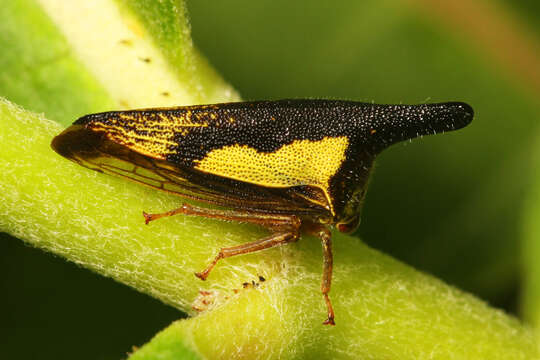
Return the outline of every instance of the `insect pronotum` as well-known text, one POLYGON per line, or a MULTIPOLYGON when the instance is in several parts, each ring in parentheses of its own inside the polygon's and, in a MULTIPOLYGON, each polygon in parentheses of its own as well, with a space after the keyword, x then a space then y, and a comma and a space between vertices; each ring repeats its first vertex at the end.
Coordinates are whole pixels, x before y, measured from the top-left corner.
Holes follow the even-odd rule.
POLYGON ((180 214, 257 224, 269 230, 269 237, 228 248, 222 248, 208 267, 195 275, 204 281, 219 260, 297 241, 302 233, 318 236, 323 244, 323 273, 321 289, 327 308, 327 318, 323 324, 334 324, 334 313, 329 295, 331 285, 333 260, 330 228, 334 226, 340 232, 352 232, 358 225, 370 171, 375 157, 388 146, 403 140, 462 128, 471 122, 474 112, 468 104, 457 102, 414 105, 381 105, 348 101, 318 100, 282 100, 229 103, 168 108, 105 112, 82 117, 53 140, 51 147, 61 155, 91 169, 124 177, 160 190, 175 193, 185 198, 225 207, 230 210, 220 210, 184 204, 177 209, 159 214, 143 213, 147 223, 162 217, 180 214))

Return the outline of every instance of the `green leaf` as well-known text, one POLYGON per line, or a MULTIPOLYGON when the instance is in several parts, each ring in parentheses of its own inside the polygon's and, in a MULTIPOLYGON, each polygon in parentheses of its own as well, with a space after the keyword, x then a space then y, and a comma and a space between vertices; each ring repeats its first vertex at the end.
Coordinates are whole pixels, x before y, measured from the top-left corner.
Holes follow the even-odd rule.
POLYGON ((3 2, 0 11, 0 48, 4 49, 0 58, 0 94, 10 100, 36 112, 44 112, 51 118, 65 125, 69 124, 78 117, 87 113, 114 108, 115 104, 111 97, 71 50, 69 43, 51 20, 43 11, 35 0, 16 0, 3 2))
POLYGON ((166 106, 239 100, 235 91, 220 78, 193 46, 187 21, 183 2, 126 1, 100 0, 89 2, 69 2, 54 0, 18 0, 9 2, 0 9, 0 47, 11 50, 0 56, 0 94, 30 110, 43 112, 50 118, 67 125, 83 114, 116 109, 166 106))

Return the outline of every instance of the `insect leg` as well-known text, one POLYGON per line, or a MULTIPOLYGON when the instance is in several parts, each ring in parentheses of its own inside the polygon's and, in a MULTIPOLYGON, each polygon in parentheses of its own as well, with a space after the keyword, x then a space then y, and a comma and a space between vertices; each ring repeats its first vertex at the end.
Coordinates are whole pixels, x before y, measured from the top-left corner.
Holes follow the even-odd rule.
POLYGON ((334 317, 334 313, 331 301, 328 294, 329 294, 331 287, 333 264, 332 244, 331 239, 331 233, 329 229, 323 225, 319 224, 306 222, 302 229, 308 233, 317 236, 321 239, 323 251, 323 273, 321 285, 321 289, 327 308, 327 319, 322 323, 325 325, 335 325, 334 317))
POLYGON ((288 227, 298 228, 300 225, 300 220, 296 216, 276 214, 272 214, 261 212, 212 209, 208 208, 193 206, 189 204, 183 204, 181 207, 167 212, 156 214, 148 214, 143 212, 146 224, 160 218, 180 214, 210 218, 229 221, 234 221, 257 224, 272 229, 288 227))
POLYGON ((335 325, 334 318, 334 313, 332 305, 328 294, 331 288, 332 273, 333 267, 333 259, 331 237, 331 232, 326 228, 320 231, 319 235, 322 241, 323 251, 323 276, 321 286, 321 291, 327 306, 327 311, 328 315, 327 320, 324 321, 323 324, 328 325, 335 325))
POLYGON ((194 275, 205 281, 211 271, 219 260, 234 256, 253 252, 297 241, 299 237, 298 229, 292 228, 287 232, 276 233, 268 237, 248 243, 226 248, 221 248, 218 254, 206 269, 194 275))
POLYGON ((198 207, 187 204, 183 204, 180 208, 167 212, 159 214, 148 214, 143 212, 147 224, 151 221, 164 217, 179 214, 198 216, 217 219, 250 223, 261 225, 269 229, 274 233, 271 236, 252 242, 228 248, 222 248, 218 254, 208 267, 204 270, 195 274, 195 275, 205 281, 210 272, 220 259, 261 250, 281 245, 298 240, 301 221, 297 216, 291 215, 271 214, 262 212, 248 211, 223 210, 198 207))

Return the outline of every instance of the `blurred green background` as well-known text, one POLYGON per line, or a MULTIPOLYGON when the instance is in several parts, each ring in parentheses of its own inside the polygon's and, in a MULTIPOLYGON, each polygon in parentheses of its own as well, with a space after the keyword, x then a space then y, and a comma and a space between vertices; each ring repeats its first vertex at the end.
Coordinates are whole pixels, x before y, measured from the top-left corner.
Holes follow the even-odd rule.
MULTIPOLYGON (((535 184, 540 117, 540 2, 531 0, 507 1, 457 1, 438 7, 435 0, 387 1, 230 1, 188 0, 194 43, 222 75, 248 100, 311 97, 351 99, 379 103, 417 103, 455 100, 469 102, 477 114, 471 126, 458 132, 397 145, 380 155, 371 183, 358 235, 368 244, 460 288, 477 295, 491 304, 520 316, 523 312, 520 302, 524 281, 522 269, 528 268, 521 255, 524 239, 535 238, 523 223, 531 206, 529 193, 535 184)), ((111 280, 103 278, 54 256, 26 246, 19 240, 0 233, 1 309, 0 358, 69 358, 76 353, 79 359, 122 359, 133 345, 141 345, 169 323, 183 315, 177 311, 111 280), (58 343, 67 354, 58 353, 58 343)))

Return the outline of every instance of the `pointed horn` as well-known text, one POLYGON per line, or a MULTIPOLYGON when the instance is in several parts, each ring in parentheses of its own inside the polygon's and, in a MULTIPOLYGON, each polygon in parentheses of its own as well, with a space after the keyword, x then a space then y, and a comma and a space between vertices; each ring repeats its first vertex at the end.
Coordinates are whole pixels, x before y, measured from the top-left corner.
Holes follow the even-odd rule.
POLYGON ((473 109, 468 104, 460 102, 448 102, 444 103, 415 105, 375 105, 368 121, 369 131, 371 141, 378 153, 393 144, 402 141, 415 138, 424 135, 428 135, 446 132, 456 130, 464 127, 472 121, 474 113, 473 109))

